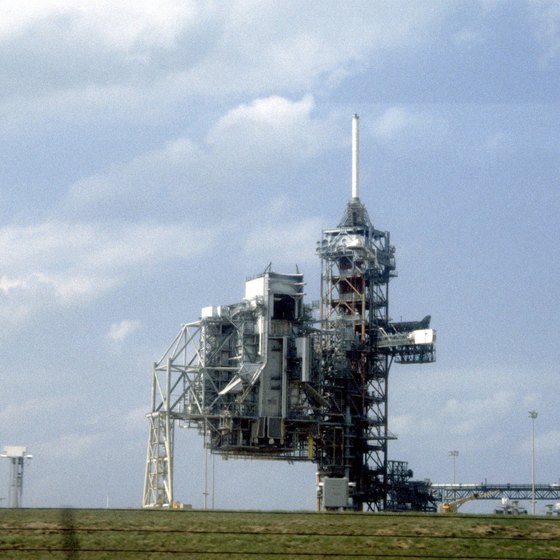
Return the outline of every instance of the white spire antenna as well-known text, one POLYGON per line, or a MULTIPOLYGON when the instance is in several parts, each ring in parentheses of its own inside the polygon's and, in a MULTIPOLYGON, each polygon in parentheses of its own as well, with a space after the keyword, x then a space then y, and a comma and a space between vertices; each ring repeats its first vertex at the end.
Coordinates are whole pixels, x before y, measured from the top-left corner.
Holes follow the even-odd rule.
POLYGON ((359 199, 359 126, 358 128, 359 118, 357 114, 354 114, 352 121, 352 199, 359 199))

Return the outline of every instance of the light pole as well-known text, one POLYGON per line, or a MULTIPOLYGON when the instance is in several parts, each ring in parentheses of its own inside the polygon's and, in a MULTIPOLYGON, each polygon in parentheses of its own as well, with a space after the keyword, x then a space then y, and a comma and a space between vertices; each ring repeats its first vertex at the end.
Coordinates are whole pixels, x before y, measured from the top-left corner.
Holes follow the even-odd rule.
POLYGON ((457 450, 453 450, 449 452, 449 456, 451 456, 453 460, 453 484, 457 483, 456 482, 456 459, 459 455, 459 451, 457 450))
POLYGON ((533 411, 529 411, 529 417, 531 418, 532 426, 532 463, 531 467, 532 479, 532 515, 535 515, 535 508, 536 504, 535 493, 535 420, 538 415, 537 411, 531 410, 533 411))

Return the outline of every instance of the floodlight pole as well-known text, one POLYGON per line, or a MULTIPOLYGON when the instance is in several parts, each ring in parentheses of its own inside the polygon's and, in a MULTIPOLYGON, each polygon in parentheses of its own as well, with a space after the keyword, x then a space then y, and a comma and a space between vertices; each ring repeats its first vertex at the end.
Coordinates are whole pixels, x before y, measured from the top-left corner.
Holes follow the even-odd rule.
POLYGON ((456 482, 456 459, 459 455, 459 451, 457 450, 453 450, 449 452, 449 456, 451 456, 453 460, 453 484, 457 483, 456 482))
POLYGON ((532 515, 535 515, 536 504, 535 491, 535 421, 538 415, 538 412, 533 410, 534 411, 529 411, 529 417, 531 418, 532 426, 532 463, 531 467, 532 479, 532 515))
POLYGON ((20 446, 6 446, 0 457, 10 459, 10 482, 8 507, 13 508, 18 508, 22 507, 23 478, 24 470, 24 460, 26 459, 30 460, 33 457, 27 453, 26 447, 20 446))

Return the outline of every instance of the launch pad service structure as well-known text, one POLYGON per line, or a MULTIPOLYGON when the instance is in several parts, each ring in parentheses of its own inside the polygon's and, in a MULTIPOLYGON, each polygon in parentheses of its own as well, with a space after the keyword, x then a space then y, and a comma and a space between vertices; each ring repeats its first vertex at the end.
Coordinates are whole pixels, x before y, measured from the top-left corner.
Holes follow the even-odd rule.
POLYGON ((173 470, 175 424, 197 428, 204 437, 205 448, 224 457, 313 461, 317 466, 317 505, 319 510, 348 509, 357 511, 436 510, 427 483, 414 480, 406 462, 387 460, 388 439, 394 439, 388 430, 388 377, 392 362, 411 365, 435 361, 435 331, 431 329, 429 315, 420 321, 392 322, 389 315, 389 282, 396 274, 395 259, 389 233, 375 229, 359 196, 359 144, 358 115, 352 119, 352 196, 337 227, 324 230, 316 251, 322 262, 321 301, 318 311, 304 302, 304 274, 281 274, 268 269, 246 283, 244 300, 238 304, 203 308, 199 321, 184 324, 163 357, 153 365, 150 423, 143 505, 150 508, 174 507, 173 470))

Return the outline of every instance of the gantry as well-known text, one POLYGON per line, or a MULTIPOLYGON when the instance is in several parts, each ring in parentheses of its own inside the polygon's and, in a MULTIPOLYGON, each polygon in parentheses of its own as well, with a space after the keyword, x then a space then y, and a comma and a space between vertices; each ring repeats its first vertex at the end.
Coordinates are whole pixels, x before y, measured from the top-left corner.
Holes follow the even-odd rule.
POLYGON ((268 267, 263 273, 246 282, 244 300, 237 304, 203 308, 199 320, 182 326, 174 341, 153 368, 150 424, 143 507, 171 507, 174 503, 173 474, 175 424, 197 428, 210 452, 225 456, 316 462, 318 509, 347 509, 377 511, 389 509, 436 509, 425 484, 413 480, 407 463, 387 459, 388 427, 388 375, 392 363, 417 364, 435 361, 435 332, 430 327, 430 317, 410 322, 393 322, 389 315, 389 281, 396 275, 395 252, 388 233, 374 228, 358 193, 358 117, 354 115, 352 139, 352 196, 337 227, 324 230, 316 251, 322 262, 320 309, 304 303, 304 274, 280 274, 268 267))

